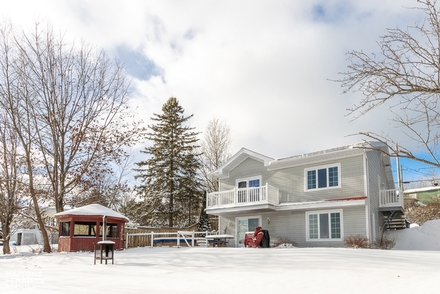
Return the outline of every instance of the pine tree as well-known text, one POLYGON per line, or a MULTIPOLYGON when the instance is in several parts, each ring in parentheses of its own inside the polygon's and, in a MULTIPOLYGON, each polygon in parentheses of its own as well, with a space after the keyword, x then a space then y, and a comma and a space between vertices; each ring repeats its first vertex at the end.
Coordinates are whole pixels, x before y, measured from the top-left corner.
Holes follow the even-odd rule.
POLYGON ((201 197, 200 179, 197 174, 200 167, 199 154, 196 154, 198 133, 193 131, 195 129, 185 124, 194 115, 184 116, 184 111, 176 98, 172 97, 162 106, 162 114, 155 114, 151 119, 156 123, 148 127, 150 131, 146 137, 154 143, 141 152, 150 155, 149 159, 137 163, 138 168, 136 177, 141 179, 141 184, 137 189, 145 199, 150 221, 150 225, 171 227, 189 225, 197 215, 196 211, 200 209, 201 197))
MULTIPOLYGON (((212 227, 208 216, 205 210, 205 205, 202 206, 204 207, 202 207, 199 219, 197 231, 202 232, 210 232, 212 229, 212 227)), ((206 203, 206 196, 204 198, 204 202, 202 203, 206 203)))

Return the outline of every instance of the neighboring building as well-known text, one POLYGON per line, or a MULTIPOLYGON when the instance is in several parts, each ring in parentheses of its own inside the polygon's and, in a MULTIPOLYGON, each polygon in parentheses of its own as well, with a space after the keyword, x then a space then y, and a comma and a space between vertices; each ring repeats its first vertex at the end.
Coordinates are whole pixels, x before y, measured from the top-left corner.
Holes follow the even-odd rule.
POLYGON ((219 230, 221 234, 231 234, 236 237, 229 245, 243 246, 245 232, 254 230, 258 225, 269 231, 272 241, 280 238, 289 239, 301 247, 319 246, 338 247, 344 246, 344 237, 357 234, 368 237, 372 241, 380 239, 381 233, 393 218, 400 222, 395 228, 405 228, 403 214, 403 193, 399 193, 395 186, 391 168, 390 158, 380 151, 371 149, 371 145, 385 151, 387 147, 379 143, 372 142, 368 144, 351 145, 302 155, 279 159, 274 159, 244 148, 234 155, 221 167, 212 174, 219 179, 219 191, 208 194, 206 213, 219 216, 219 230))
POLYGON ((431 186, 433 187, 428 187, 409 189, 405 190, 404 193, 405 198, 412 199, 416 199, 421 202, 425 204, 426 204, 440 200, 440 186, 431 186))

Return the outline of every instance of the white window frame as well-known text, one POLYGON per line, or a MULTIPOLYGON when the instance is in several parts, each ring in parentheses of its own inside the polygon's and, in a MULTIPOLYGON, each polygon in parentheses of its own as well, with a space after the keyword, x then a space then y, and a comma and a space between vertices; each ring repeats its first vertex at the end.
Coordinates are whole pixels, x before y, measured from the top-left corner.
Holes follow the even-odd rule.
POLYGON ((238 189, 238 185, 241 181, 242 182, 246 181, 247 183, 246 189, 247 188, 249 188, 249 181, 255 180, 259 180, 260 186, 261 188, 262 184, 262 176, 260 175, 261 176, 248 177, 246 178, 236 179, 235 187, 238 189))
POLYGON ((318 191, 329 189, 334 189, 341 188, 341 165, 340 163, 337 163, 333 164, 318 166, 307 168, 304 169, 304 190, 305 192, 314 191, 318 191), (318 174, 318 170, 322 169, 327 169, 326 175, 327 179, 327 187, 319 188, 318 187, 318 178, 316 181, 316 188, 308 189, 308 172, 315 170, 317 175, 318 174), (329 187, 329 174, 328 169, 333 167, 337 167, 338 171, 338 185, 336 186, 329 187))
MULTIPOLYGON (((320 242, 325 241, 342 241, 344 237, 343 216, 343 210, 341 209, 337 209, 335 210, 331 210, 311 211, 307 211, 305 216, 306 220, 306 241, 320 242), (311 239, 310 236, 310 232, 309 215, 314 215, 316 214, 318 215, 323 214, 328 214, 329 216, 329 238, 320 238, 320 236, 316 239, 311 239), (339 213, 340 215, 340 238, 331 238, 331 219, 330 214, 333 213, 339 213)), ((320 231, 319 224, 319 219, 318 221, 318 235, 320 231)))

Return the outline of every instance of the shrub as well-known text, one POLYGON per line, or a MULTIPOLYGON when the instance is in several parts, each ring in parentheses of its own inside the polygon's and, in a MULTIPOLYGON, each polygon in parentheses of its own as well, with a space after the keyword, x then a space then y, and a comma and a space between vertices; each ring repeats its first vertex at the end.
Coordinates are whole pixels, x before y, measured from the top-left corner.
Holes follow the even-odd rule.
POLYGON ((350 248, 371 248, 371 244, 368 238, 364 236, 360 235, 352 235, 344 238, 345 245, 350 248))
POLYGON ((426 204, 420 202, 414 199, 411 199, 412 201, 407 200, 405 203, 405 216, 407 220, 411 223, 415 223, 421 226, 424 223, 430 220, 440 219, 440 200, 433 201, 426 204))
POLYGON ((289 246, 295 246, 297 245, 295 241, 293 241, 287 237, 279 237, 273 242, 274 247, 278 247, 281 246, 286 247, 286 245, 289 246))
POLYGON ((389 250, 387 249, 392 249, 395 245, 395 239, 391 237, 387 236, 383 236, 380 242, 378 242, 377 246, 382 249, 389 250))

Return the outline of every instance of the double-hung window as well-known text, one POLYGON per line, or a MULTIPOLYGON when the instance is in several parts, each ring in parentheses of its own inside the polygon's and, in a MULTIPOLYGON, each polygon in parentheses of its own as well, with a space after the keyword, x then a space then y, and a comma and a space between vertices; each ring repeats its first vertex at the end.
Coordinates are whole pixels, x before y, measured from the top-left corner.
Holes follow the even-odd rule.
POLYGON ((310 190, 330 188, 335 188, 340 187, 341 183, 340 176, 340 164, 334 164, 336 165, 331 165, 313 168, 309 168, 305 169, 305 187, 306 191, 310 190))
POLYGON ((342 217, 342 210, 332 210, 334 211, 316 212, 306 212, 307 236, 307 241, 332 240, 342 240, 343 236, 342 217))

